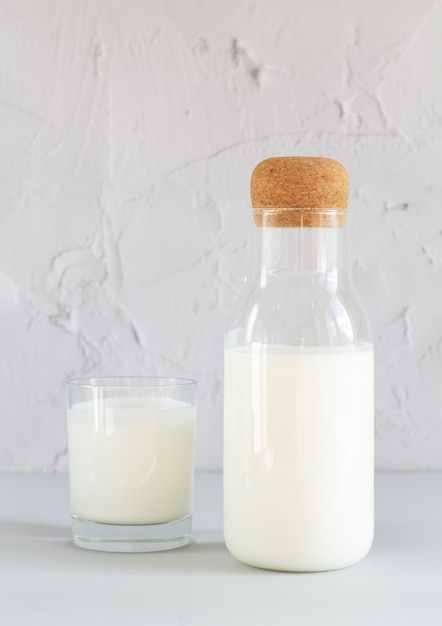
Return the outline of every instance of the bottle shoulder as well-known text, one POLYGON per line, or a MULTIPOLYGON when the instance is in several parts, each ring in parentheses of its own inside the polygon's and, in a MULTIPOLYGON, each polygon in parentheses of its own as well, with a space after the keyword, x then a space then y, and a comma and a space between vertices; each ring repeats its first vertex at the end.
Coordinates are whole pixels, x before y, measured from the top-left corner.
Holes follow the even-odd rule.
POLYGON ((246 281, 232 310, 226 335, 226 343, 228 347, 256 342, 301 345, 352 345, 372 342, 370 323, 349 277, 328 275, 314 276, 310 274, 286 280, 271 280, 264 283, 246 281))

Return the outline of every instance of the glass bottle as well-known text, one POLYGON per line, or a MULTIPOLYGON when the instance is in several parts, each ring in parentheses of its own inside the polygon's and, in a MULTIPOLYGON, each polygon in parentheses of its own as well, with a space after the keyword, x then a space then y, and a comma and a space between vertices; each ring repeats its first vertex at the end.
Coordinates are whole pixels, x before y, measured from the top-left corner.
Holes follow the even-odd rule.
POLYGON ((225 540, 229 551, 241 561, 258 567, 288 571, 322 571, 348 566, 363 558, 371 546, 373 535, 373 354, 370 326, 354 290, 348 266, 346 239, 346 209, 348 198, 348 176, 344 167, 332 159, 293 157, 263 160, 253 171, 251 189, 253 211, 250 225, 248 274, 232 315, 225 338, 224 475, 225 540))

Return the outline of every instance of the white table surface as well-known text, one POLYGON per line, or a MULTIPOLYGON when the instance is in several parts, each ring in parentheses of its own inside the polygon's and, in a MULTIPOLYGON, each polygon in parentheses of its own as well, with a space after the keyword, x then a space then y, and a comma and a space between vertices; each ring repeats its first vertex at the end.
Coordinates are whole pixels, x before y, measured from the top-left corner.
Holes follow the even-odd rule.
POLYGON ((442 473, 391 473, 378 475, 376 479, 376 535, 372 550, 362 562, 344 570, 314 574, 291 574, 265 571, 243 565, 232 557, 224 547, 222 529, 222 481, 221 474, 197 474, 195 490, 194 521, 194 541, 189 546, 168 552, 144 554, 119 554, 90 551, 74 547, 70 541, 68 481, 66 475, 0 474, 0 625, 5 626, 100 625, 259 626, 297 625, 328 626, 442 626, 442 473))

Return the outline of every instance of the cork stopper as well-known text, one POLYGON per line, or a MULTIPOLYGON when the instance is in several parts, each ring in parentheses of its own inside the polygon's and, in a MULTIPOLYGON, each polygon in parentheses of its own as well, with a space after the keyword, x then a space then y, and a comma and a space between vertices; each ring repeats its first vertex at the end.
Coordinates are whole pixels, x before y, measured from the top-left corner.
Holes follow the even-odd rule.
POLYGON ((340 163, 332 159, 317 157, 273 157, 260 162, 253 171, 251 179, 251 198, 256 226, 291 227, 339 227, 344 225, 349 193, 349 180, 347 171, 340 163))

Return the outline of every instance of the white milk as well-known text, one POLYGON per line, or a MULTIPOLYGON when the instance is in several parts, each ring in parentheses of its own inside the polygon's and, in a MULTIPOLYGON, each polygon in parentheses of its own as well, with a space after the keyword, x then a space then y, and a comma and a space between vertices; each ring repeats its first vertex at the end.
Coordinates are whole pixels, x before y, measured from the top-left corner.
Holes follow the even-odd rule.
POLYGON ((313 571, 345 567, 363 558, 371 546, 373 530, 373 347, 303 348, 254 344, 246 348, 227 350, 225 356, 225 433, 224 479, 225 537, 228 549, 241 561, 264 568, 298 571, 313 571))
POLYGON ((160 400, 129 398, 108 398, 100 412, 92 402, 77 403, 68 413, 68 429, 71 506, 72 514, 84 520, 115 524, 153 524, 177 520, 191 513, 192 494, 195 418, 195 408, 177 401, 165 399, 160 400))

